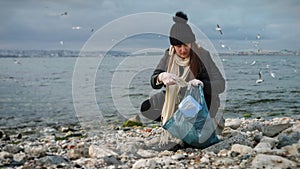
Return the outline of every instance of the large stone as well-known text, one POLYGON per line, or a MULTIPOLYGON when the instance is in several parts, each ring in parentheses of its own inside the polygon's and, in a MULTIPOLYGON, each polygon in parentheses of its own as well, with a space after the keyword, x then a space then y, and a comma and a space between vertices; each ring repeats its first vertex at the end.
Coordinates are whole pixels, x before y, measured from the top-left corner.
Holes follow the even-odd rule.
POLYGON ((226 119, 225 122, 225 127, 229 127, 233 129, 236 129, 240 127, 241 121, 241 120, 237 118, 235 119, 226 119))
POLYGON ((253 152, 252 148, 251 147, 239 144, 235 144, 233 145, 232 146, 231 151, 233 151, 243 155, 246 154, 252 154, 253 152))
POLYGON ((273 152, 273 149, 277 143, 278 141, 277 139, 265 136, 263 136, 259 143, 255 146, 254 151, 256 151, 258 153, 272 153, 276 151, 274 150, 273 152))
POLYGON ((279 144, 278 142, 277 148, 279 148, 289 145, 291 145, 298 142, 300 138, 300 132, 293 132, 289 134, 287 134, 283 133, 278 136, 279 144))
POLYGON ((204 149, 203 151, 208 152, 213 152, 217 154, 220 150, 224 149, 228 149, 229 150, 233 144, 239 144, 243 145, 250 146, 252 145, 250 141, 248 140, 246 136, 242 134, 238 134, 238 135, 232 137, 228 139, 226 139, 220 142, 209 147, 204 149))
POLYGON ((245 126, 243 126, 242 131, 255 131, 256 130, 261 131, 261 129, 263 125, 263 124, 257 121, 251 121, 253 122, 248 122, 250 123, 245 126))
POLYGON ((252 168, 256 168, 273 169, 285 169, 293 167, 296 167, 297 165, 296 163, 292 161, 279 156, 273 155, 258 154, 253 160, 252 163, 252 168))
POLYGON ((279 124, 275 125, 263 126, 262 129, 263 135, 271 137, 273 137, 277 135, 282 131, 292 126, 293 125, 288 123, 286 124, 279 124))

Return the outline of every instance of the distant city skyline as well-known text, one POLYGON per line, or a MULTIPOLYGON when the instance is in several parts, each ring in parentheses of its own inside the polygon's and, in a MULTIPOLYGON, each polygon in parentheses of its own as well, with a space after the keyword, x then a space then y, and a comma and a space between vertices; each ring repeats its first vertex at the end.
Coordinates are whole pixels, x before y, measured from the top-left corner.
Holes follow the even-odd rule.
MULTIPOLYGON (((106 25, 122 17, 138 13, 151 12, 173 15, 179 10, 187 13, 189 19, 189 23, 194 25, 204 33, 213 44, 217 51, 222 52, 228 52, 254 50, 278 51, 282 49, 295 50, 299 50, 300 38, 300 24, 299 20, 300 12, 300 1, 294 0, 283 1, 277 0, 262 0, 247 1, 243 0, 217 1, 194 1, 164 0, 147 2, 143 1, 133 0, 124 1, 118 0, 104 0, 100 1, 94 0, 68 0, 59 2, 52 0, 30 0, 18 1, 0 0, 0 49, 33 49, 54 50, 58 49, 75 50, 80 50, 88 39, 100 29, 106 25), (217 24, 222 28, 222 35, 217 28, 217 24)), ((140 46, 144 43, 146 48, 149 43, 156 47, 167 48, 169 44, 167 37, 158 39, 141 36, 136 41, 140 46)), ((119 31, 126 31, 129 27, 123 26, 115 29, 119 31)), ((123 47, 134 48, 136 44, 127 44, 123 47)), ((172 19, 170 16, 170 20, 168 26, 172 25, 172 19)), ((148 24, 159 24, 159 22, 154 22, 148 24)), ((103 37, 104 41, 108 39, 103 37)))

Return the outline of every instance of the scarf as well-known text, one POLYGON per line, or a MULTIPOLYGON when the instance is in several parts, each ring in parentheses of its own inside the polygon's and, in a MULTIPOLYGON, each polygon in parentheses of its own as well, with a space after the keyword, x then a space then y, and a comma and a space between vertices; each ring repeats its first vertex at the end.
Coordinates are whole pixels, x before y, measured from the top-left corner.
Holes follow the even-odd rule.
MULTIPOLYGON (((164 125, 167 121, 172 115, 176 110, 176 106, 179 104, 180 100, 178 96, 180 90, 180 86, 176 84, 174 85, 166 86, 165 102, 164 103, 162 111, 162 124, 164 125)), ((172 73, 177 75, 184 80, 187 78, 190 71, 189 66, 190 61, 190 57, 183 59, 176 54, 175 54, 173 46, 172 48, 171 46, 169 51, 170 57, 167 70, 168 73, 172 73), (179 70, 179 66, 182 66, 184 69, 183 73, 180 77, 179 74, 180 74, 179 70)))

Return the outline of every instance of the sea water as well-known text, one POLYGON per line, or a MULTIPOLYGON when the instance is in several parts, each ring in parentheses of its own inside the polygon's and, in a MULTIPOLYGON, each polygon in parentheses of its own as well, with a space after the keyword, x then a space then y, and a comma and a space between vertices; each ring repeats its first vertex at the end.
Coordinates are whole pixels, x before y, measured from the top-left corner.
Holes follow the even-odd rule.
MULTIPOLYGON (((92 63, 98 63, 91 65, 87 64, 83 69, 77 70, 83 73, 84 77, 81 81, 78 89, 72 88, 77 59, 76 57, 45 57, 17 58, 17 63, 15 58, 0 58, 0 128, 8 128, 34 126, 42 126, 72 124, 76 123, 86 116, 90 120, 99 120, 108 123, 120 124, 122 121, 131 117, 138 113, 140 105, 143 101, 158 91, 151 88, 150 81, 150 77, 162 55, 142 55, 140 56, 107 56, 102 59, 91 57, 84 58, 81 62, 92 63), (73 93, 92 86, 91 93, 86 92, 78 93, 82 102, 74 103, 73 93), (95 100, 97 109, 93 109, 89 100, 95 100), (85 112, 76 112, 75 106, 82 107, 85 112), (89 83, 94 85, 85 85, 89 83)), ((296 56, 219 56, 224 69, 226 84, 226 90, 222 99, 224 106, 221 110, 225 113, 225 117, 242 117, 246 114, 256 117, 291 116, 299 114, 300 98, 300 78, 299 74, 300 70, 300 57, 296 56), (262 73, 263 83, 256 83, 259 71, 262 73)))

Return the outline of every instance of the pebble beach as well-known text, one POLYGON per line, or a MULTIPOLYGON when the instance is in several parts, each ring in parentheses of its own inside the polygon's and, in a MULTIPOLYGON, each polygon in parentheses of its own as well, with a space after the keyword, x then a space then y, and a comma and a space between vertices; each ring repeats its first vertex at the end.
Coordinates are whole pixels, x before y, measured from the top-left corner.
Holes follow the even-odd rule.
POLYGON ((92 136, 78 126, 41 127, 10 129, 4 129, 0 130, 0 168, 17 168, 21 169, 48 168, 96 168, 119 169, 130 168, 135 169, 176 168, 185 168, 189 169, 204 168, 229 168, 233 169, 246 168, 270 168, 274 169, 279 168, 300 168, 300 116, 293 117, 275 117, 271 119, 256 118, 226 119, 224 132, 220 135, 220 142, 204 149, 199 149, 186 146, 175 141, 170 140, 167 145, 160 145, 160 136, 163 129, 156 124, 137 127, 125 127, 113 125, 108 126, 107 132, 92 136))

